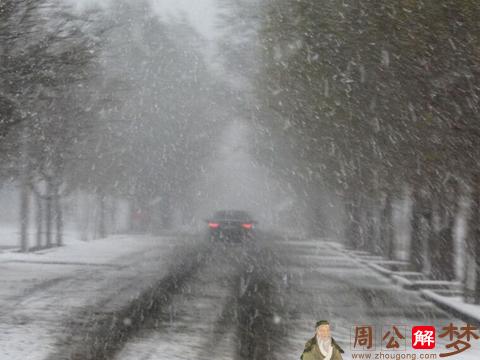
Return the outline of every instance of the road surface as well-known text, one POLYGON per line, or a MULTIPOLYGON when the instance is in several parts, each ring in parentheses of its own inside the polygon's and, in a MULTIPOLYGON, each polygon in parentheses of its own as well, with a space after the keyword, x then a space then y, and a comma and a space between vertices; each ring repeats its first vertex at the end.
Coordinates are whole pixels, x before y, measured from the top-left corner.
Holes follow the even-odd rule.
MULTIPOLYGON (((457 325, 465 325, 462 321, 454 318, 423 299, 415 292, 404 290, 392 284, 342 251, 333 243, 325 241, 289 238, 263 233, 254 244, 244 245, 206 243, 200 235, 196 246, 181 255, 169 274, 161 279, 148 291, 122 311, 113 315, 97 312, 95 326, 86 326, 74 329, 78 339, 83 339, 80 346, 64 345, 58 354, 76 354, 70 358, 139 359, 298 359, 305 343, 312 335, 315 321, 327 318, 332 324, 334 337, 345 351, 344 358, 351 359, 351 334, 354 325, 368 325, 376 328, 376 351, 381 351, 380 335, 395 325, 406 331, 406 353, 412 353, 409 334, 410 328, 416 325, 434 325, 438 330, 452 322, 457 325)), ((458 359, 478 359, 479 353, 478 345, 473 342, 472 348, 457 356, 458 359)), ((446 352, 443 339, 432 353, 446 352)))

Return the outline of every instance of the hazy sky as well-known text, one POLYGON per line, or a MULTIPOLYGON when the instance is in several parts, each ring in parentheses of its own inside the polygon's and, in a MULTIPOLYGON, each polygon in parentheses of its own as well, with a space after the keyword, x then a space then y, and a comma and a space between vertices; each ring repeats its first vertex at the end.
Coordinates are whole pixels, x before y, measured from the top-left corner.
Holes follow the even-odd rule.
POLYGON ((216 29, 215 25, 219 10, 216 4, 216 0, 149 0, 157 14, 162 17, 163 20, 167 21, 171 18, 178 19, 184 18, 189 21, 189 22, 197 32, 207 39, 212 40, 218 35, 218 29, 216 29))
MULTIPOLYGON (((151 4, 153 13, 158 15, 162 22, 176 25, 186 23, 198 33, 205 41, 202 51, 206 59, 206 63, 214 74, 233 84, 238 80, 228 78, 224 66, 221 54, 219 54, 218 46, 220 37, 224 35, 218 24, 219 15, 223 12, 228 12, 219 6, 218 0, 145 0, 151 4)), ((100 7, 108 10, 110 4, 114 3, 116 0, 62 0, 75 6, 80 11, 93 7, 100 7)), ((137 0, 126 0, 135 3, 137 0)))
MULTIPOLYGON (((212 41, 218 34, 215 25, 219 9, 215 0, 148 0, 152 5, 154 12, 160 16, 165 21, 176 20, 187 20, 194 29, 205 38, 212 41)), ((115 0, 63 0, 76 6, 79 10, 96 6, 107 8, 115 0)))

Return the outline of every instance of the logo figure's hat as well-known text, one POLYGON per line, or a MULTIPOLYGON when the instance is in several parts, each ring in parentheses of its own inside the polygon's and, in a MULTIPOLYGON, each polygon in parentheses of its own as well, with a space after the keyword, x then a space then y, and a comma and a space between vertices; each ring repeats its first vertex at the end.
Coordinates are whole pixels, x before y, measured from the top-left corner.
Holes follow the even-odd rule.
POLYGON ((319 320, 321 321, 317 321, 315 325, 315 329, 316 328, 322 325, 330 325, 328 321, 326 320, 319 320))

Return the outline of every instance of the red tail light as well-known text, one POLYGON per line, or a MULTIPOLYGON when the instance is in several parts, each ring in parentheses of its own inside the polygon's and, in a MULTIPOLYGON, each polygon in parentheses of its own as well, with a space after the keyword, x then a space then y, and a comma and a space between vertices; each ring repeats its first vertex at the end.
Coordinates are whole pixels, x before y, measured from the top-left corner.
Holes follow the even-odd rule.
POLYGON ((253 224, 251 223, 246 223, 242 224, 242 227, 245 229, 251 229, 253 228, 253 224))
POLYGON ((215 223, 209 222, 208 224, 209 228, 210 228, 214 229, 219 227, 219 223, 215 223))

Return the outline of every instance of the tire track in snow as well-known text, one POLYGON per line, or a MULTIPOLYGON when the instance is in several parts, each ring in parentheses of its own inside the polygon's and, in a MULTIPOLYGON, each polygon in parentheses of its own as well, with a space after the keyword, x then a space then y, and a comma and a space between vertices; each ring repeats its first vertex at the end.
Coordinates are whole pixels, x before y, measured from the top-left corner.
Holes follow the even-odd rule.
POLYGON ((279 262, 273 251, 261 246, 238 246, 217 244, 209 258, 209 263, 185 283, 183 292, 176 294, 172 302, 175 306, 164 314, 154 328, 147 329, 125 347, 116 359, 183 359, 274 359, 283 357, 282 349, 288 342, 287 332, 289 313, 284 291, 282 276, 279 270, 279 262))
POLYGON ((66 336, 58 341, 57 347, 47 359, 52 360, 104 360, 113 359, 126 343, 142 329, 154 320, 170 305, 175 294, 181 291, 182 287, 206 262, 209 247, 205 244, 201 243, 176 256, 174 264, 168 274, 148 289, 122 307, 112 311, 106 311, 101 303, 92 308, 85 309, 74 315, 66 324, 66 336))

